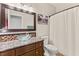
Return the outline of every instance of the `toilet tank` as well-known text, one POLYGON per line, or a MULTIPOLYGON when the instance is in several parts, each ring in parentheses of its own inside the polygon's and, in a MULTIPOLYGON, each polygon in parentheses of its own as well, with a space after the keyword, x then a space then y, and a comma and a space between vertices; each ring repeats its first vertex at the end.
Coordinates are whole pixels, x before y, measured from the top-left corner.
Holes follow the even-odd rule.
POLYGON ((43 36, 40 38, 44 40, 44 45, 48 44, 48 36, 43 36))

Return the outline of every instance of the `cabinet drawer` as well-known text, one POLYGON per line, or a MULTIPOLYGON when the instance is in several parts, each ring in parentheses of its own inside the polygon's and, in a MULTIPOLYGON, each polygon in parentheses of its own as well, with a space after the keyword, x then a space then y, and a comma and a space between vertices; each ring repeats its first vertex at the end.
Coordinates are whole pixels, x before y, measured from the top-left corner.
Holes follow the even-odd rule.
POLYGON ((35 50, 37 51, 35 52, 36 56, 43 56, 44 54, 43 48, 41 47, 35 50))
POLYGON ((43 46, 43 41, 40 41, 36 43, 36 48, 40 48, 39 47, 43 46))
POLYGON ((5 51, 0 53, 0 56, 15 56, 15 50, 8 50, 10 51, 5 51))
POLYGON ((23 56, 35 56, 35 50, 28 52, 22 55, 23 56))
POLYGON ((35 49, 35 44, 29 44, 31 45, 27 45, 16 49, 16 55, 21 55, 25 53, 34 49, 35 49))

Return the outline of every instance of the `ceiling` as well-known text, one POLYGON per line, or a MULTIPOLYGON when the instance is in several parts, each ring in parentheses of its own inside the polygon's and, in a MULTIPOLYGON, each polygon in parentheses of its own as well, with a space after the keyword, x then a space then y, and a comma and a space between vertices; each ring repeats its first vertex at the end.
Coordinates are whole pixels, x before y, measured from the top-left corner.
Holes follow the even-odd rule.
MULTIPOLYGON (((66 9, 73 6, 79 5, 79 3, 45 3, 55 8, 56 12, 66 9)), ((34 4, 36 3, 24 3, 27 5, 31 5, 29 6, 34 5, 38 5, 39 3, 34 4)))
POLYGON ((56 8, 56 12, 66 9, 73 6, 79 5, 79 3, 51 3, 50 5, 54 6, 56 8))
MULTIPOLYGON (((26 5, 30 7, 32 7, 36 9, 38 10, 36 11, 41 10, 39 11, 43 13, 42 11, 42 10, 46 12, 43 12, 46 13, 52 14, 56 12, 58 12, 62 10, 66 9, 73 6, 79 5, 79 3, 21 3, 22 5, 26 5)), ((15 3, 15 5, 16 5, 16 4, 15 3)))

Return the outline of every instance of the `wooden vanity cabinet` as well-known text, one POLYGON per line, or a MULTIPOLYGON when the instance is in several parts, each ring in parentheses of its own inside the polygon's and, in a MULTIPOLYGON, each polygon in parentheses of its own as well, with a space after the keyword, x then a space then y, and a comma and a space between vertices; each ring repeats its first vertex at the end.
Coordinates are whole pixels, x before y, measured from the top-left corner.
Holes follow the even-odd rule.
POLYGON ((43 56, 44 55, 43 42, 44 41, 40 41, 30 44, 20 47, 9 50, 1 52, 0 51, 0 56, 43 56))
POLYGON ((37 42, 36 45, 36 51, 35 49, 36 53, 35 51, 36 56, 43 56, 44 54, 43 45, 43 41, 39 41, 41 42, 37 42))
POLYGON ((35 49, 35 43, 27 45, 26 46, 20 47, 16 49, 16 54, 17 56, 24 55, 24 54, 29 52, 35 49))
POLYGON ((44 54, 43 48, 39 48, 35 50, 36 52, 35 51, 36 56, 43 56, 44 55, 43 52, 44 54))
POLYGON ((37 51, 33 50, 31 51, 30 51, 26 53, 25 53, 21 56, 35 56, 36 55, 35 52, 37 51))
POLYGON ((0 56, 15 56, 15 50, 7 50, 9 51, 4 51, 0 53, 0 56))

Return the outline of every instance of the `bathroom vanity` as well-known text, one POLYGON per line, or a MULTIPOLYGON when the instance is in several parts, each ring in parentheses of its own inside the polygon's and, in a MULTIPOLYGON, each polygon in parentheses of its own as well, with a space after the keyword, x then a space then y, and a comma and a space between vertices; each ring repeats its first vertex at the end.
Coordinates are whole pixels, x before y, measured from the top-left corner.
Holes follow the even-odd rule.
POLYGON ((33 42, 29 43, 25 45, 13 48, 8 49, 1 51, 0 52, 0 56, 43 56, 44 55, 43 44, 43 40, 35 42, 33 42))
MULTIPOLYGON (((8 40, 8 37, 11 39, 11 40, 12 41, 2 42, 0 41, 0 52, 0 56, 43 56, 44 54, 43 44, 43 40, 37 39, 33 38, 35 39, 29 39, 28 41, 24 42, 19 42, 19 40, 12 40, 13 39, 13 36, 9 36, 11 37, 7 36, 4 35, 10 35, 10 34, 14 35, 18 33, 19 34, 26 34, 26 32, 33 31, 37 30, 36 29, 36 13, 23 10, 24 9, 21 9, 7 5, 3 4, 0 4, 0 35, 2 35, 2 34, 5 36, 2 36, 4 39, 1 41, 4 41, 8 40), (7 33, 5 34, 3 33, 7 33), (5 38, 7 37, 7 39, 5 38), (22 33, 23 32, 25 33, 22 33)), ((1 38, 0 36, 0 40, 1 40, 1 38)), ((35 34, 34 37, 36 34, 35 32, 35 34)))

